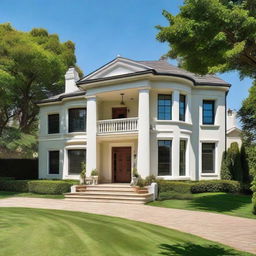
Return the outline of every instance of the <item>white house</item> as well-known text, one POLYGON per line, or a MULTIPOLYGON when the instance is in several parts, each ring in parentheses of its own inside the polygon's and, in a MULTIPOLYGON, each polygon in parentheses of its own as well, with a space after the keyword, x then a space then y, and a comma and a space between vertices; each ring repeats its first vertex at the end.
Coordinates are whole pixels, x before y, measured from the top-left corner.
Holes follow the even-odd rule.
POLYGON ((40 108, 39 163, 39 177, 50 179, 78 179, 81 171, 81 162, 86 162, 88 177, 93 169, 98 169, 100 182, 109 183, 130 183, 133 168, 137 168, 139 174, 144 177, 152 174, 165 179, 176 180, 187 180, 218 179, 220 175, 221 159, 226 146, 226 98, 230 85, 216 76, 209 75, 199 76, 173 66, 163 60, 159 61, 137 61, 118 57, 80 80, 74 68, 70 68, 66 74, 65 92, 61 94, 42 101, 38 104, 40 108))

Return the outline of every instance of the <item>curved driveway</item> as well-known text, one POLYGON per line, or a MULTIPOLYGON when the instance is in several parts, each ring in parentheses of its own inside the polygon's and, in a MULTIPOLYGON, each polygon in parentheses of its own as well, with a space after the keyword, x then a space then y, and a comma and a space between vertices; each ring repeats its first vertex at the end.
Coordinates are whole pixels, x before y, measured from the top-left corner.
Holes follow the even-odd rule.
POLYGON ((110 203, 88 202, 81 202, 65 200, 36 198, 9 197, 9 198, 0 200, 0 207, 23 207, 49 209, 65 210, 76 211, 99 214, 124 218, 158 225, 169 228, 178 230, 195 235, 230 246, 239 250, 254 253, 256 254, 256 220, 206 212, 200 212, 176 209, 172 209, 156 207, 145 205, 132 204, 110 203))

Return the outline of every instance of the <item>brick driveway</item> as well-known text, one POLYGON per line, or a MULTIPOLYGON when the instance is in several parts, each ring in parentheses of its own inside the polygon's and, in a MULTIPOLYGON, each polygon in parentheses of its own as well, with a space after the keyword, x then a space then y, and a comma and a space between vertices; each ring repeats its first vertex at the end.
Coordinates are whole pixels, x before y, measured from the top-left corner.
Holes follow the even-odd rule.
POLYGON ((13 197, 0 200, 0 207, 24 207, 48 209, 67 210, 85 212, 120 217, 137 221, 140 221, 178 230, 195 235, 230 246, 239 250, 254 253, 256 254, 256 220, 206 212, 200 212, 184 210, 163 208, 144 205, 129 204, 111 203, 83 202, 77 202, 64 200, 54 199, 32 198, 13 197))

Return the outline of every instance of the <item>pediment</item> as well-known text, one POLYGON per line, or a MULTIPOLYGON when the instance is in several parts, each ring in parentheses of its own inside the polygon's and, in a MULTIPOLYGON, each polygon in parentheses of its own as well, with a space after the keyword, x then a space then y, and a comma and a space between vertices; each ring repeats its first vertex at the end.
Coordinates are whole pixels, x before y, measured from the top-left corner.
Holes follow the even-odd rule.
POLYGON ((88 75, 82 79, 82 81, 92 79, 96 79, 100 78, 111 77, 125 74, 138 72, 143 71, 150 69, 149 67, 128 59, 118 57, 109 63, 105 65, 99 69, 88 75))

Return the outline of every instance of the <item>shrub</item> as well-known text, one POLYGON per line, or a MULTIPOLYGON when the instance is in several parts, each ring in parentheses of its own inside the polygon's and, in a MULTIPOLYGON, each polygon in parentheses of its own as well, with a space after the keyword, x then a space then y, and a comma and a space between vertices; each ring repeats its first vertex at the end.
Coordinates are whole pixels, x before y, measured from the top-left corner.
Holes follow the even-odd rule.
POLYGON ((150 184, 157 181, 157 178, 153 175, 149 175, 151 176, 147 176, 145 179, 145 184, 148 185, 152 185, 150 184))
POLYGON ((133 178, 134 177, 139 178, 139 174, 138 173, 137 168, 133 168, 132 171, 133 178))
POLYGON ((174 191, 169 191, 165 192, 161 192, 159 193, 158 200, 162 200, 177 199, 184 200, 189 199, 189 200, 193 198, 193 197, 191 193, 181 194, 183 193, 178 193, 174 191))
POLYGON ((11 180, 0 180, 0 190, 6 191, 23 192, 27 192, 29 191, 28 186, 28 180, 13 180, 9 179, 11 180))
POLYGON ((167 192, 172 191, 178 193, 187 194, 191 193, 191 186, 192 184, 188 182, 172 181, 161 180, 157 180, 157 181, 159 188, 159 193, 163 192, 167 192))
POLYGON ((243 176, 242 179, 244 184, 245 183, 249 183, 251 182, 251 178, 249 172, 249 168, 248 155, 245 148, 244 144, 242 144, 240 152, 240 156, 241 162, 243 173, 242 172, 243 176))
POLYGON ((230 171, 232 176, 232 180, 242 181, 243 177, 242 173, 243 173, 241 162, 241 158, 239 150, 239 147, 237 142, 232 142, 234 143, 231 143, 230 147, 228 150, 228 158, 229 156, 231 160, 230 171))
POLYGON ((238 181, 224 180, 210 180, 206 181, 202 181, 194 182, 191 187, 191 192, 194 193, 214 192, 220 192, 237 193, 241 191, 241 187, 239 182, 238 181))
POLYGON ((232 178, 230 170, 231 162, 231 160, 228 153, 225 151, 224 153, 223 151, 222 160, 221 167, 221 171, 220 176, 221 174, 221 179, 226 180, 231 180, 232 178))
POLYGON ((145 180, 143 178, 139 177, 136 184, 138 187, 143 188, 146 184, 145 180))
POLYGON ((254 179, 255 180, 253 180, 251 189, 253 192, 252 200, 253 206, 253 212, 256 216, 256 175, 254 179))
POLYGON ((98 171, 95 169, 91 171, 91 176, 98 176, 98 171))
POLYGON ((69 192, 72 185, 76 184, 79 182, 56 180, 35 180, 29 182, 29 192, 41 194, 61 194, 69 192))

